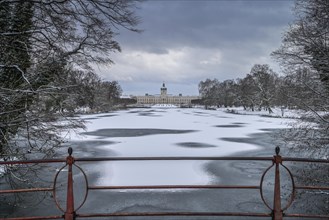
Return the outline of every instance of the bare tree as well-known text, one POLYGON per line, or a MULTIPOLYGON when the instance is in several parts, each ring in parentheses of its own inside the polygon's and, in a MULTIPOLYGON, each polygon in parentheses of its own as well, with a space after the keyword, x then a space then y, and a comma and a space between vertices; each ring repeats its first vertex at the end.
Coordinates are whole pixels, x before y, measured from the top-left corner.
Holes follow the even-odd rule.
POLYGON ((249 74, 247 74, 245 78, 241 79, 238 80, 238 87, 236 91, 237 92, 236 96, 239 101, 239 103, 243 106, 245 110, 250 109, 253 111, 255 110, 255 106, 257 105, 257 92, 255 83, 251 75, 249 74))
MULTIPOLYGON (((328 132, 329 124, 328 98, 329 84, 329 1, 325 0, 297 0, 295 4, 295 21, 284 35, 281 47, 277 50, 273 52, 273 56, 277 59, 285 70, 286 75, 285 79, 287 95, 290 101, 304 110, 301 115, 304 120, 295 124, 287 131, 283 135, 287 143, 295 155, 314 157, 328 158, 329 148, 328 132)), ((328 182, 328 175, 323 175, 323 173, 328 173, 328 168, 311 164, 311 169, 306 172, 302 172, 298 179, 304 182, 311 182, 308 184, 319 184, 328 182)), ((322 191, 318 193, 326 195, 321 205, 326 215, 329 208, 324 206, 328 203, 328 193, 322 191)), ((309 194, 315 192, 305 192, 309 194)))
POLYGON ((114 38, 122 28, 137 32, 136 26, 139 20, 133 13, 137 1, 115 0, 108 1, 98 0, 63 0, 59 1, 41 0, 24 1, 20 0, 0 0, 0 7, 0 75, 1 79, 0 86, 1 107, 0 112, 1 121, 0 126, 0 153, 7 156, 12 153, 6 152, 8 141, 14 137, 20 129, 27 130, 27 124, 35 120, 41 122, 42 117, 31 118, 27 119, 27 115, 39 115, 35 110, 31 111, 31 107, 37 103, 51 98, 55 100, 52 105, 59 106, 63 104, 58 98, 63 99, 63 95, 68 92, 68 88, 74 86, 68 81, 64 81, 73 69, 91 70, 90 63, 109 65, 113 63, 110 57, 111 52, 121 51, 119 44, 114 38))
MULTIPOLYGON (((70 117, 75 108, 81 106, 93 106, 95 99, 95 91, 100 82, 99 78, 92 72, 91 64, 106 65, 112 65, 111 53, 122 51, 115 37, 123 28, 135 32, 140 32, 135 28, 140 20, 134 15, 134 10, 138 1, 116 0, 29 0, 0 0, 0 159, 8 160, 18 158, 22 159, 34 157, 50 157, 55 147, 59 146, 63 141, 61 132, 76 128, 83 127, 83 121, 70 117)), ((13 186, 17 183, 32 184, 26 176, 19 175, 13 167, 7 167, 7 173, 6 177, 13 186)), ((37 183, 37 177, 33 178, 37 183)))
MULTIPOLYGON (((296 19, 284 36, 281 47, 277 50, 273 52, 273 55, 285 69, 286 75, 286 80, 294 84, 295 93, 289 93, 290 98, 297 104, 306 110, 307 117, 317 123, 318 127, 316 132, 321 140, 323 147, 321 151, 316 147, 312 148, 318 152, 327 151, 328 147, 324 143, 323 137, 327 134, 329 123, 328 101, 329 83, 329 2, 325 0, 297 0, 295 6, 295 15, 296 19)), ((307 130, 314 130, 310 128, 307 130)))
POLYGON ((224 81, 219 83, 218 89, 219 99, 220 97, 219 105, 226 107, 231 107, 235 104, 236 100, 235 81, 233 80, 226 80, 224 81))
POLYGON ((213 80, 207 79, 205 81, 201 81, 199 84, 199 92, 202 98, 204 104, 207 109, 209 105, 215 105, 215 106, 219 105, 220 99, 219 86, 220 82, 216 79, 213 80))
POLYGON ((102 81, 104 82, 100 82, 97 88, 95 99, 95 104, 93 110, 95 112, 107 112, 112 110, 115 106, 119 100, 120 96, 121 96, 122 92, 121 86, 119 85, 117 81, 102 81))
MULTIPOLYGON (((60 54, 60 57, 83 67, 87 67, 90 62, 94 62, 100 64, 111 64, 110 53, 121 50, 118 42, 114 40, 116 33, 121 27, 133 31, 138 31, 135 27, 138 22, 138 18, 134 15, 133 11, 136 1, 116 0, 107 1, 99 0, 72 0, 50 1, 37 0, 28 2, 33 11, 31 23, 33 23, 32 27, 25 30, 14 30, 0 32, 0 35, 11 39, 30 34, 29 42, 30 46, 29 54, 33 55, 33 61, 36 62, 52 56, 60 54)), ((19 5, 27 1, 2 0, 0 4, 12 7, 12 5, 19 5)))
POLYGON ((264 108, 269 111, 269 114, 273 112, 271 108, 272 104, 273 101, 276 94, 276 82, 278 77, 277 76, 272 69, 270 69, 269 65, 265 64, 264 65, 256 64, 252 67, 251 72, 252 73, 250 73, 253 79, 256 86, 258 98, 258 105, 259 109, 264 108))
POLYGON ((289 30, 285 34, 283 38, 282 45, 279 49, 273 52, 273 56, 278 59, 282 65, 288 68, 297 69, 301 68, 305 66, 317 72, 322 81, 326 81, 329 80, 328 73, 329 75, 329 23, 329 2, 325 0, 297 0, 295 6, 295 13, 296 21, 291 25, 289 30))

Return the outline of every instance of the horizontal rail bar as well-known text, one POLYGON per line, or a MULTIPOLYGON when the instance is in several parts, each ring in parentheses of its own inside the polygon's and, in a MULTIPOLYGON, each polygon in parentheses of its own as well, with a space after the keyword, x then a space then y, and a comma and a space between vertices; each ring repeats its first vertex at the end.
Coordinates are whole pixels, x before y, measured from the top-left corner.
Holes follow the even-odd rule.
POLYGON ((317 186, 295 186, 295 189, 302 189, 317 190, 329 190, 329 187, 317 186))
POLYGON ((16 193, 34 192, 41 191, 53 191, 53 188, 32 188, 28 189, 23 189, 7 190, 0 190, 0 194, 16 193))
POLYGON ((85 214, 77 214, 77 217, 85 218, 88 217, 134 217, 145 216, 143 217, 152 216, 243 216, 248 217, 246 216, 255 217, 272 217, 271 213, 244 213, 224 212, 158 212, 150 213, 152 212, 148 213, 105 213, 85 214))
POLYGON ((146 186, 89 186, 88 189, 91 190, 109 190, 128 189, 260 189, 260 186, 246 186, 240 185, 242 186, 236 185, 150 185, 146 186))
POLYGON ((298 162, 309 162, 324 163, 329 163, 329 159, 317 159, 301 158, 296 158, 286 157, 282 157, 282 161, 298 162))
POLYGON ((245 160, 262 161, 273 161, 273 157, 100 157, 96 158, 75 158, 75 161, 83 162, 96 161, 147 161, 154 160, 152 161, 177 160, 225 160, 223 161, 229 160, 233 160, 231 161, 237 160, 241 161, 245 160))
POLYGON ((329 215, 319 215, 303 214, 284 214, 284 217, 302 218, 314 218, 325 219, 329 219, 329 215))
MULTIPOLYGON (((100 161, 143 161, 156 160, 160 161, 167 160, 218 160, 229 161, 227 160, 238 161, 248 160, 259 161, 273 161, 273 157, 105 157, 91 158, 85 157, 87 158, 75 158, 75 161, 86 162, 95 161, 93 162, 100 161)), ((6 161, 0 161, 0 165, 4 165, 25 164, 48 163, 55 163, 66 162, 66 159, 36 159, 34 160, 28 160, 6 161)), ((325 163, 329 163, 329 159, 319 159, 297 158, 292 158, 288 157, 286 158, 282 157, 282 161, 299 162, 310 162, 325 163)))
POLYGON ((34 164, 51 163, 55 163, 66 162, 66 159, 37 159, 33 160, 19 160, 15 161, 17 160, 9 161, 0 161, 0 165, 7 165, 24 164, 34 164))
POLYGON ((0 220, 37 220, 52 219, 63 219, 63 218, 62 214, 61 216, 42 216, 26 217, 22 217, 6 218, 0 218, 0 220))

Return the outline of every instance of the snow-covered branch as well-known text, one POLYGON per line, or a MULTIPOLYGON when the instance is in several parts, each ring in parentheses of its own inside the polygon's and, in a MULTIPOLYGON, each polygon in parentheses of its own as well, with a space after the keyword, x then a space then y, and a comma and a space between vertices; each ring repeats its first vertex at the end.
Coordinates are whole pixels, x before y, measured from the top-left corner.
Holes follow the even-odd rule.
POLYGON ((18 70, 21 74, 23 79, 30 85, 31 85, 31 84, 27 78, 26 79, 25 72, 17 65, 4 65, 0 64, 0 68, 14 68, 18 70))

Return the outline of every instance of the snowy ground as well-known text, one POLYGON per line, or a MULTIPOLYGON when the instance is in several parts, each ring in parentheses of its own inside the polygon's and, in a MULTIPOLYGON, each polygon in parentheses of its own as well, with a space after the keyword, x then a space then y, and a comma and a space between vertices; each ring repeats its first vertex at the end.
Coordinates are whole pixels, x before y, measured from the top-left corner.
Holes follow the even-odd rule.
MULTIPOLYGON (((169 108, 157 106, 157 108, 133 109, 104 114, 86 115, 80 116, 87 121, 87 130, 79 135, 71 135, 71 142, 90 144, 86 149, 80 149, 77 145, 74 150, 76 157, 91 156, 205 156, 226 156, 245 151, 257 150, 260 146, 235 140, 250 137, 250 135, 264 133, 268 129, 275 129, 286 128, 290 119, 262 117, 258 115, 245 115, 229 114, 224 111, 227 109, 214 110, 169 108), (96 146, 92 146, 92 143, 101 143, 96 146), (92 154, 89 153, 92 147, 92 154)), ((130 162, 124 161, 120 162, 103 163, 101 168, 95 168, 99 174, 95 185, 145 185, 168 184, 206 184, 212 181, 212 176, 203 170, 204 161, 158 161, 130 162)), ((95 172, 92 168, 86 172, 95 172)))

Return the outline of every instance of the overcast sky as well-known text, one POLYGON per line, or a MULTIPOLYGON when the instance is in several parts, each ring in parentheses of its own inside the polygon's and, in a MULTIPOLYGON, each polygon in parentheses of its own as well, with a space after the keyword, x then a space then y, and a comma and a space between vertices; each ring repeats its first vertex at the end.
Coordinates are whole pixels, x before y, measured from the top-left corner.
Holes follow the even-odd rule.
POLYGON ((248 73, 254 64, 269 64, 276 72, 280 72, 278 65, 270 56, 271 52, 280 46, 283 33, 293 21, 292 9, 295 2, 291 0, 152 0, 141 2, 136 12, 141 20, 139 27, 143 32, 139 34, 120 30, 120 35, 116 37, 122 48, 122 52, 111 55, 116 64, 108 68, 102 68, 98 70, 102 78, 106 80, 117 80, 123 89, 123 93, 129 95, 159 94, 161 85, 165 82, 169 93, 175 95, 179 93, 186 95, 198 95, 198 83, 208 78, 212 79, 216 78, 221 81, 228 79, 242 78, 248 73))

